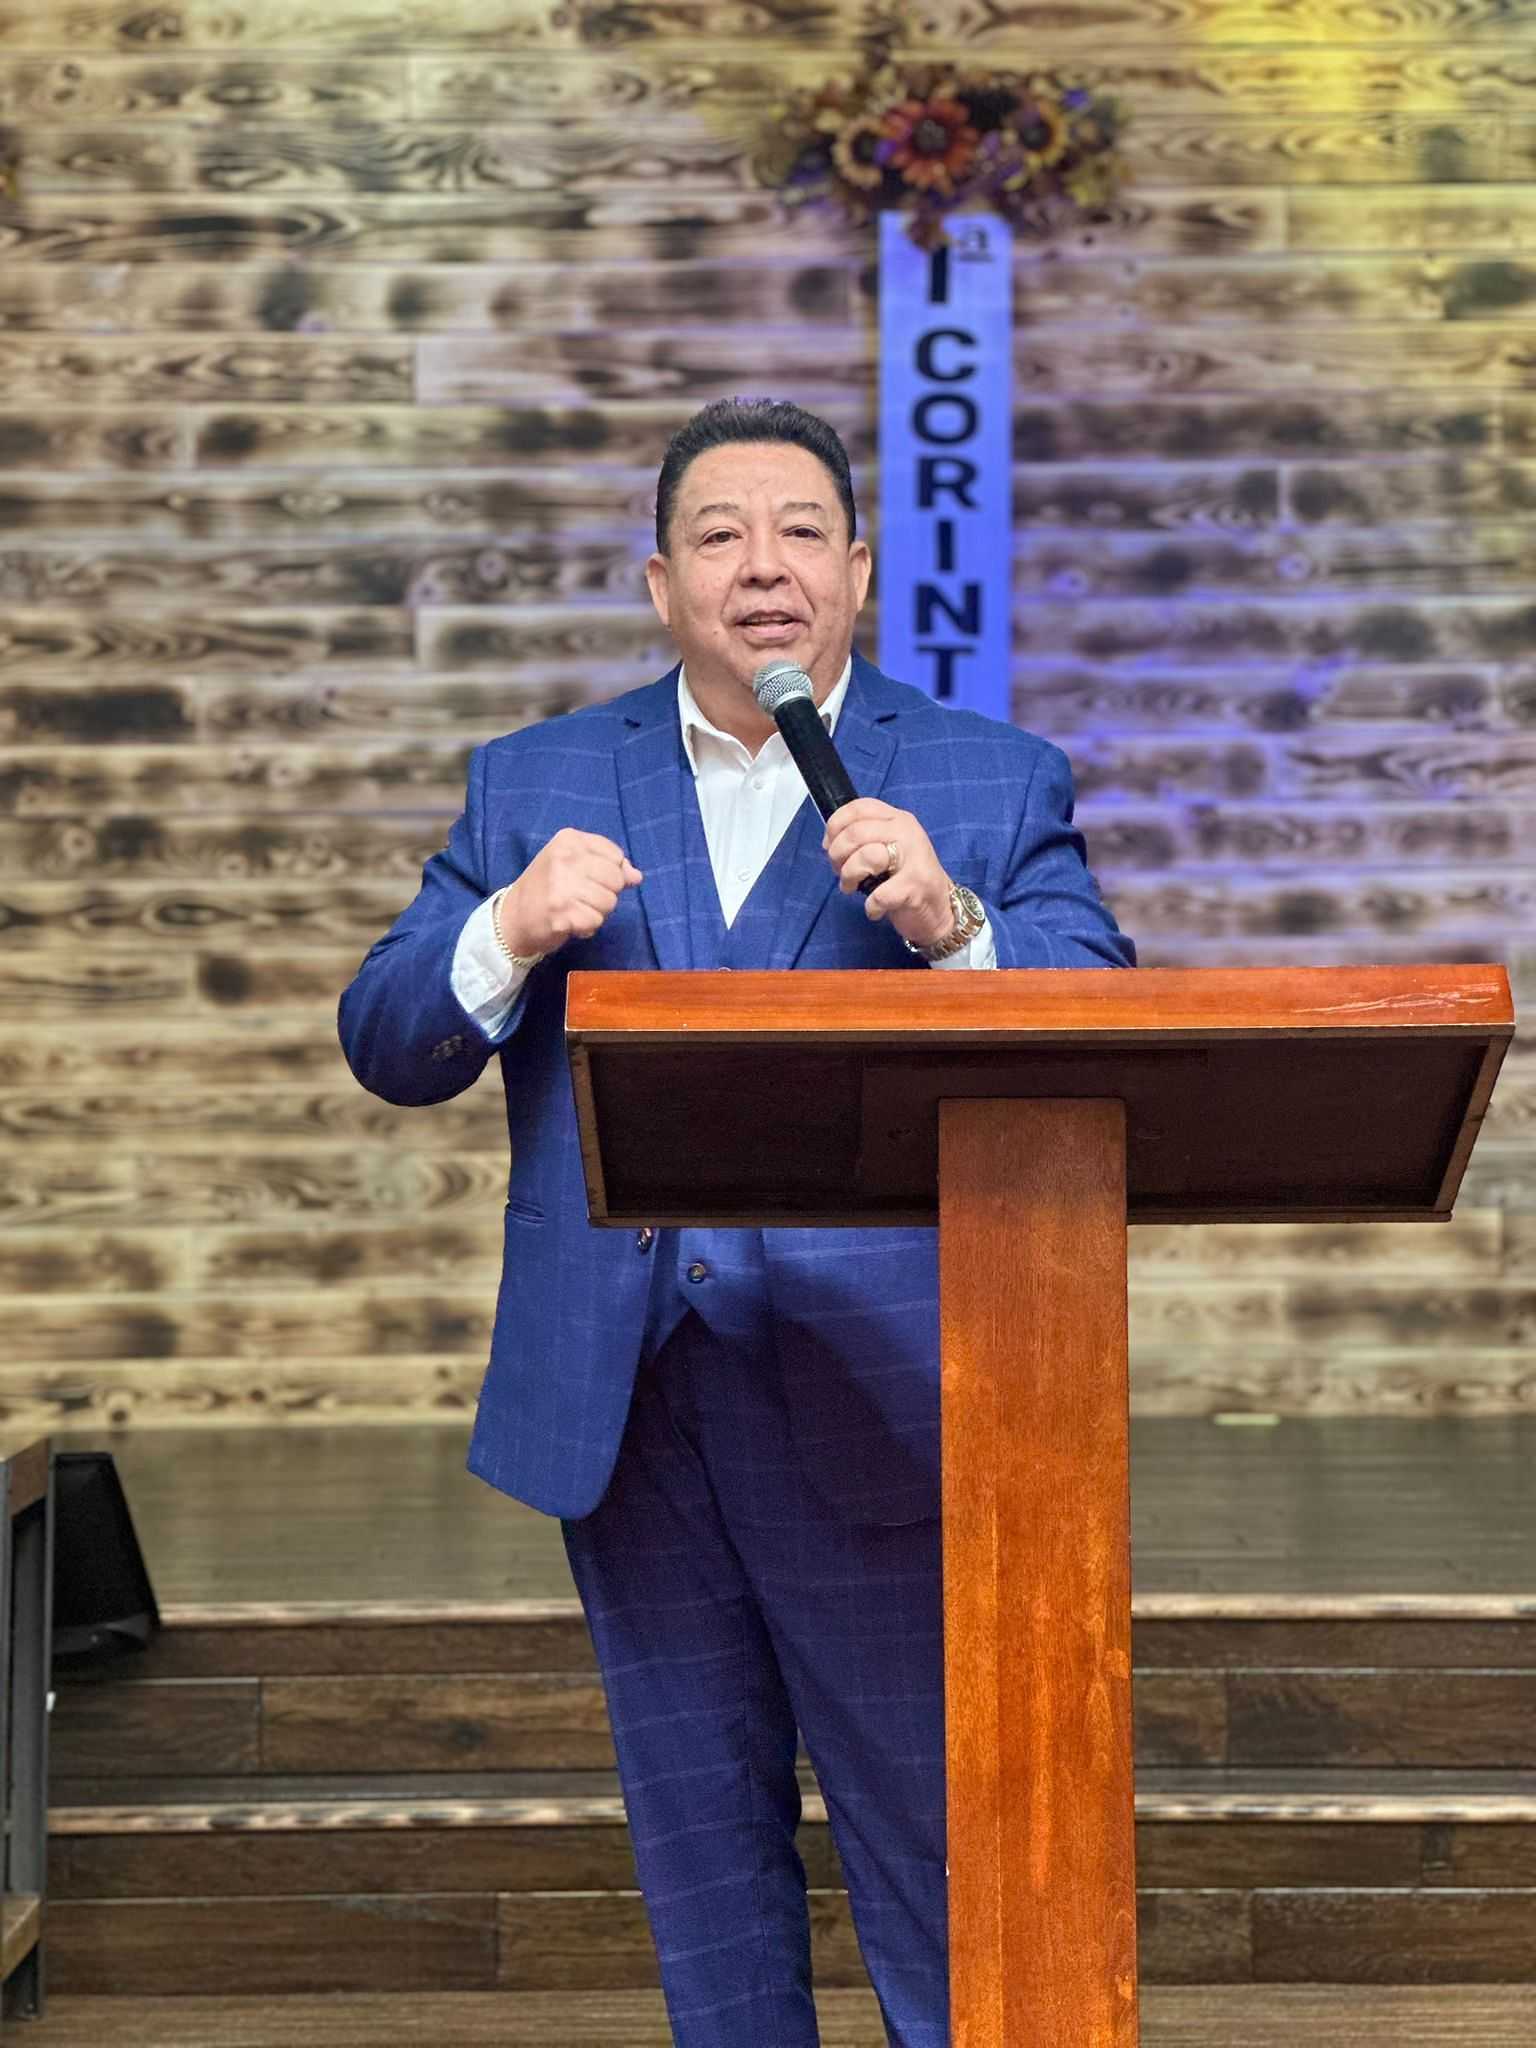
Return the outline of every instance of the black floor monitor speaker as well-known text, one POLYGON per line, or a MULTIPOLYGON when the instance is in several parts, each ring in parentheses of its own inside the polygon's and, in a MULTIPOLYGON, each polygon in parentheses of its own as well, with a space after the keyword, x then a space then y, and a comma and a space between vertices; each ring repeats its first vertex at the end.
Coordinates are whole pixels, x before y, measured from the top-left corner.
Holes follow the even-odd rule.
POLYGON ((56 1666, 90 1664, 145 1647, 159 1626, 159 1612, 112 1454, 92 1451, 60 1451, 55 1453, 55 1552, 53 1598, 53 1661, 56 1666))

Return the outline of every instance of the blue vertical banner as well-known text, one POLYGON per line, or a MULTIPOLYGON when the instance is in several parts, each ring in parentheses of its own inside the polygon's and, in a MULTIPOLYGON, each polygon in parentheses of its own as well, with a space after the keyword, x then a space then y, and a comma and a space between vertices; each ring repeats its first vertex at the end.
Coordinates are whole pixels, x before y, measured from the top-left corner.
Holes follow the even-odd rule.
POLYGON ((890 210, 880 215, 880 413, 879 664, 887 673, 924 689, 938 701, 1009 721, 1011 716, 1012 500, 1012 230, 992 214, 962 214, 948 220, 949 240, 933 252, 911 242, 904 217, 890 210))

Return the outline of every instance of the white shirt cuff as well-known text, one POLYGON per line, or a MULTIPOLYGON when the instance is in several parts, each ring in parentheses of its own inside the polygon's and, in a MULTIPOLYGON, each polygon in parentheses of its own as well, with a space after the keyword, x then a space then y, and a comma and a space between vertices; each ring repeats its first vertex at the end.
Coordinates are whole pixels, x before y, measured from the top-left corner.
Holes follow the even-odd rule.
POLYGON ((938 969, 994 969, 997 964, 995 936, 988 919, 972 938, 966 947, 942 960, 934 961, 929 964, 938 969))
POLYGON ((532 968, 515 968, 496 938, 493 916, 494 895, 477 907, 464 924, 452 959, 451 990, 463 1009, 490 1039, 496 1038, 510 1019, 520 991, 532 968))

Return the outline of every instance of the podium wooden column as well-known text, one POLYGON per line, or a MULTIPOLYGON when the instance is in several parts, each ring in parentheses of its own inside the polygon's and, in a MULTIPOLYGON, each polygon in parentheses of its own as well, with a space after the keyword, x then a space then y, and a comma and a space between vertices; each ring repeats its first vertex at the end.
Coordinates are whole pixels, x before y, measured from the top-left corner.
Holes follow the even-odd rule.
POLYGON ((1137 2035, 1131 1688, 1126 1222, 1424 1220, 1447 1218, 1514 1022, 1507 978, 1498 966, 1403 968, 1084 971, 572 974, 567 991, 567 1034, 592 1221, 612 1225, 939 1225, 952 2036, 956 2048, 1133 2048, 1137 2035))

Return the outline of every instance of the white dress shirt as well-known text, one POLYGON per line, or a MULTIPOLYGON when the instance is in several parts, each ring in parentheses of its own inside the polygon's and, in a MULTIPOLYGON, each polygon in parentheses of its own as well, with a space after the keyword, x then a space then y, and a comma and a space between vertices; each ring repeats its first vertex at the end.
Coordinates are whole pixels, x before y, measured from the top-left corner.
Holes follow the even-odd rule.
MULTIPOLYGON (((703 715, 681 670, 678 682, 678 705, 684 748, 694 776, 701 817, 724 922, 730 927, 808 793, 781 734, 775 731, 754 755, 741 740, 720 730, 703 715)), ((495 1038, 509 1019, 524 980, 533 968, 515 968, 497 941, 493 921, 493 896, 476 908, 462 930, 452 965, 452 988, 458 1002, 490 1038, 495 1038)), ((940 969, 984 969, 996 966, 995 938, 987 922, 965 948, 932 965, 940 969)), ((820 712, 829 732, 834 732, 851 678, 851 660, 820 712)))

